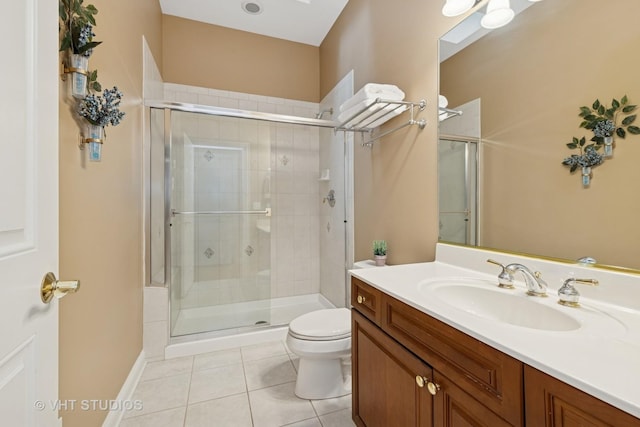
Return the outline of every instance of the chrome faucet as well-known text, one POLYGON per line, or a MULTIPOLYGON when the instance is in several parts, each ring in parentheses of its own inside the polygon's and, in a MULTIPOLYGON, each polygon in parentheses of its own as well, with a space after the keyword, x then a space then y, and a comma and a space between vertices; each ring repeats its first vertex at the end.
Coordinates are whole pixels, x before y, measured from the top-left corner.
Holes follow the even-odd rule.
POLYGON ((508 289, 514 289, 513 280, 514 279, 512 273, 508 272, 507 271, 504 265, 497 261, 491 259, 487 259, 487 262, 498 266, 502 268, 501 272, 498 276, 498 283, 499 281, 498 287, 508 289))
POLYGON ((580 295, 576 288, 572 285, 575 283, 586 284, 596 286, 600 283, 595 279, 581 279, 570 277, 564 281, 563 285, 558 291, 559 300, 558 302, 559 304, 573 307, 579 307, 579 297, 580 295))
POLYGON ((488 258, 487 262, 500 266, 502 270, 498 277, 499 287, 508 288, 513 288, 514 273, 521 272, 524 277, 528 295, 543 297, 547 296, 547 284, 541 277, 541 272, 532 272, 530 269, 523 265, 518 263, 513 263, 505 266, 498 262, 488 258))

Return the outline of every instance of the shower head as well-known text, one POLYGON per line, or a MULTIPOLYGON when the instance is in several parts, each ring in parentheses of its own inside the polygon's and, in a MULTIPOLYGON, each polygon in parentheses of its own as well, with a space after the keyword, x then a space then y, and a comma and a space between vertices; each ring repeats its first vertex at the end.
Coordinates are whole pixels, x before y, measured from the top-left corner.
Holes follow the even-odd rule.
POLYGON ((316 114, 315 118, 318 119, 322 119, 322 118, 325 113, 329 113, 329 115, 332 115, 333 113, 333 108, 331 108, 323 110, 316 114))

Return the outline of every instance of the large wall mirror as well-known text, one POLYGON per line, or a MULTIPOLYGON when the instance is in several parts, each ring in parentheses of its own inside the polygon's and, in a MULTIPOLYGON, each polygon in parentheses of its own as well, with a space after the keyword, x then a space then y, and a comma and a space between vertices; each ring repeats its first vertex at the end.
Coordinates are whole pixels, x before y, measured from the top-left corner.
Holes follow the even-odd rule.
MULTIPOLYGON (((591 132, 580 127, 580 106, 590 105, 597 99, 606 104, 627 95, 631 103, 640 105, 640 34, 640 2, 636 0, 545 0, 531 4, 525 0, 512 0, 512 4, 522 1, 530 6, 516 15, 515 19, 505 27, 492 31, 470 44, 465 39, 466 28, 457 27, 441 41, 441 52, 459 43, 463 48, 440 63, 440 93, 448 98, 448 108, 464 110, 463 114, 440 122, 441 136, 475 142, 477 147, 477 171, 464 170, 465 178, 453 183, 446 177, 440 176, 440 195, 452 193, 474 173, 476 180, 465 192, 479 195, 464 209, 475 212, 466 220, 477 223, 477 229, 466 227, 473 235, 466 243, 502 250, 572 260, 587 256, 595 258, 599 264, 640 269, 640 135, 628 135, 623 139, 615 137, 613 157, 594 169, 591 183, 587 188, 582 185, 580 169, 572 174, 562 163, 563 159, 575 153, 566 146, 575 137, 593 137, 591 132)), ((448 227, 448 213, 440 214, 441 229, 448 227)), ((468 17, 461 25, 467 25, 479 20, 477 13, 468 17)), ((454 152, 454 144, 449 140, 446 145, 454 152)))

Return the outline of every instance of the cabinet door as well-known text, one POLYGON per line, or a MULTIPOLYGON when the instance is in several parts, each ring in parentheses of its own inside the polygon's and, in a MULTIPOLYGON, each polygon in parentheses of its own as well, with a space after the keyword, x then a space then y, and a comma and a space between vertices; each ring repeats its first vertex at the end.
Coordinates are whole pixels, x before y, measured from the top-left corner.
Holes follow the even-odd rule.
POLYGON ((385 294, 382 298, 380 313, 381 326, 384 331, 455 384, 483 406, 515 426, 524 424, 523 407, 523 363, 436 319, 385 294))
POLYGON ((420 387, 416 380, 417 376, 430 379, 432 374, 431 368, 383 332, 376 326, 357 312, 352 309, 353 323, 352 328, 353 376, 353 419, 358 426, 375 427, 385 427, 396 426, 409 427, 413 426, 430 427, 433 421, 432 409, 433 399, 425 387, 420 387))
POLYGON ((623 427, 640 426, 640 420, 590 395, 535 369, 525 365, 525 395, 526 421, 528 426, 555 427, 623 427))
POLYGON ((464 391, 455 385, 455 383, 434 369, 434 382, 438 388, 435 395, 434 402, 434 426, 439 427, 502 427, 513 426, 501 418, 464 391))

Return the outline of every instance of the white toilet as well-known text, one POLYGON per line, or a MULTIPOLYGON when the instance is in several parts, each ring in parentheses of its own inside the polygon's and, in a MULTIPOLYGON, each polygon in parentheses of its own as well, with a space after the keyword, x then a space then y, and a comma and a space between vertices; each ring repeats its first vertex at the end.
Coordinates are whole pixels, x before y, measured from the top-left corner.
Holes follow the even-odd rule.
POLYGON ((291 321, 286 341, 290 351, 299 356, 299 365, 295 389, 295 394, 299 397, 305 399, 325 399, 341 396, 351 392, 350 358, 351 346, 351 319, 350 310, 346 308, 332 308, 319 310, 302 315, 291 321), (343 365, 348 372, 343 375, 343 365))

